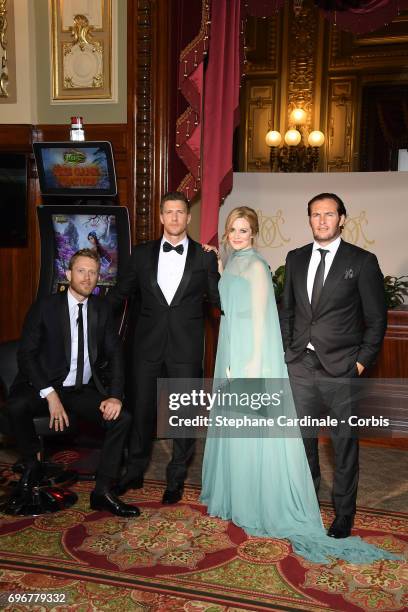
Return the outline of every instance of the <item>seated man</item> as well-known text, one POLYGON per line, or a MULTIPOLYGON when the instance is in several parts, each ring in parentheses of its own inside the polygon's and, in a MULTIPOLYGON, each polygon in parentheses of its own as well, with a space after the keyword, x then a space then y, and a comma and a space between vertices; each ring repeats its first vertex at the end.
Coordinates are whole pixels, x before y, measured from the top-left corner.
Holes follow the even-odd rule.
POLYGON ((111 488, 119 474, 123 448, 130 425, 131 416, 122 410, 123 368, 120 338, 115 333, 107 303, 91 294, 97 283, 100 266, 99 256, 90 249, 83 249, 72 255, 66 275, 69 282, 69 290, 65 293, 50 295, 35 302, 26 317, 18 354, 19 373, 13 384, 6 408, 17 444, 25 465, 25 470, 14 494, 6 505, 5 512, 17 514, 35 485, 39 483, 42 473, 41 464, 37 458, 39 446, 33 423, 33 416, 50 413, 50 427, 61 432, 69 423, 69 415, 74 412, 79 418, 96 422, 106 430, 97 474, 95 488, 90 497, 90 505, 93 510, 105 510, 117 515, 127 517, 136 517, 141 513, 137 507, 124 503, 112 493, 111 488))

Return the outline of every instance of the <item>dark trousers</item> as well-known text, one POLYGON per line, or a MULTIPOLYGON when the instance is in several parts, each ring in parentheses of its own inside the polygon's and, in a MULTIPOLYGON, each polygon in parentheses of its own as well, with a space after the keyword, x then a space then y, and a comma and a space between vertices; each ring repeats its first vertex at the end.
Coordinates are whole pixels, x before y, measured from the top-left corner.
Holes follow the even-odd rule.
MULTIPOLYGON (((100 403, 105 399, 93 385, 89 384, 77 391, 71 390, 66 390, 62 387, 56 390, 68 416, 73 413, 80 419, 93 422, 100 426, 105 433, 97 475, 97 480, 110 481, 118 477, 122 459, 122 453, 131 420, 130 414, 122 410, 117 420, 105 421, 99 409, 100 403)), ((33 460, 40 449, 39 441, 34 428, 33 418, 37 416, 49 416, 48 404, 46 399, 42 399, 37 391, 27 384, 20 384, 13 389, 7 402, 6 408, 19 449, 24 461, 33 460)))
MULTIPOLYGON (((354 515, 356 510, 356 501, 359 471, 358 457, 359 453, 358 441, 356 428, 350 426, 348 420, 350 416, 356 413, 357 406, 353 398, 352 379, 357 376, 357 370, 355 366, 342 379, 333 377, 324 370, 314 351, 306 350, 302 355, 288 365, 289 376, 297 412, 299 417, 307 416, 318 418, 327 414, 332 418, 338 419, 338 426, 330 428, 335 460, 333 490, 332 495, 336 515, 354 515)), ((318 450, 318 428, 301 428, 305 449, 317 493, 321 477, 318 450)))
MULTIPOLYGON (((202 374, 202 367, 200 363, 176 363, 169 358, 165 358, 159 361, 151 362, 138 358, 132 370, 132 374, 129 386, 130 404, 133 408, 133 422, 129 446, 127 477, 139 477, 143 475, 148 465, 156 432, 157 414, 157 379, 166 377, 171 378, 200 378, 202 374)), ((194 450, 194 439, 173 439, 173 446, 172 457, 167 467, 166 472, 167 487, 173 490, 183 484, 187 474, 187 466, 192 457, 194 450)))

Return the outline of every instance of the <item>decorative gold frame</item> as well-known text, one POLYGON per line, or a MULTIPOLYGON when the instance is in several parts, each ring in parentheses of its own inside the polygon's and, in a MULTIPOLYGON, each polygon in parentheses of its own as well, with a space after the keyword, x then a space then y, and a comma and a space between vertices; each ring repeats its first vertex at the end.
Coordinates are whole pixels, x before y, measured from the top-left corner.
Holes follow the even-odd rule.
POLYGON ((51 4, 52 67, 52 98, 56 101, 79 101, 112 100, 112 4, 112 0, 94 0, 92 6, 96 6, 96 10, 99 14, 102 27, 95 27, 90 21, 92 14, 89 8, 91 0, 50 0, 51 4), (68 27, 63 22, 63 13, 64 3, 74 7, 72 25, 68 27), (79 8, 84 8, 81 13, 77 12, 79 8))

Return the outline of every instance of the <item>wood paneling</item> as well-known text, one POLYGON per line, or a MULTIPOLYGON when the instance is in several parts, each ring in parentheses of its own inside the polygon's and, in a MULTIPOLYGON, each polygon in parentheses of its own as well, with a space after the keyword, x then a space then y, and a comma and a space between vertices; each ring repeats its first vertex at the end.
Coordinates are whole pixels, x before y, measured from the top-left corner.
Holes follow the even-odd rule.
POLYGON ((408 443, 408 306, 404 306, 399 310, 388 310, 388 324, 382 348, 376 365, 369 373, 370 379, 376 379, 366 403, 368 407, 369 414, 390 418, 390 427, 377 431, 377 438, 371 442, 378 440, 381 444, 381 438, 391 443, 393 438, 404 438, 408 443))
POLYGON ((167 191, 168 178, 167 173, 169 117, 169 67, 170 55, 168 48, 171 3, 166 0, 135 0, 128 7, 133 13, 133 21, 137 30, 137 47, 133 52, 134 68, 135 72, 129 76, 129 87, 133 88, 134 94, 128 97, 129 111, 129 122, 133 121, 135 126, 135 180, 136 208, 135 237, 137 243, 160 236, 161 228, 159 220, 159 204, 161 196, 167 191))
POLYGON ((388 325, 381 352, 376 365, 372 371, 371 375, 377 378, 399 378, 408 380, 408 305, 399 310, 392 310, 388 311, 388 325))
POLYGON ((36 289, 36 277, 35 270, 38 263, 34 261, 33 252, 36 242, 35 197, 35 187, 36 179, 33 173, 32 152, 32 126, 26 125, 0 125, 0 152, 6 152, 21 153, 27 155, 28 165, 27 221, 28 227, 28 236, 27 245, 23 247, 7 248, 0 248, 0 341, 12 340, 18 338, 23 320, 36 289))
POLYGON ((32 131, 32 126, 28 125, 4 125, 0 125, 0 150, 5 151, 26 152, 31 153, 32 131))

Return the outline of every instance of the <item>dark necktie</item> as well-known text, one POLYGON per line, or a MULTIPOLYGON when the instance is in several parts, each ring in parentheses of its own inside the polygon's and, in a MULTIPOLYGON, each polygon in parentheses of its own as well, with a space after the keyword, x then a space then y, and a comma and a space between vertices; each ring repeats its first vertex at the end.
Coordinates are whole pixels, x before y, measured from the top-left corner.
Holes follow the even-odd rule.
POLYGON ((321 259, 317 268, 314 280, 311 299, 311 306, 312 312, 315 312, 318 304, 323 287, 324 282, 325 266, 325 257, 329 251, 320 248, 316 249, 321 253, 321 259))
POLYGON ((164 242, 163 245, 163 250, 164 252, 168 252, 173 250, 177 252, 178 254, 182 255, 184 250, 184 246, 181 244, 180 244, 176 246, 171 245, 169 242, 164 242))
POLYGON ((84 339, 83 316, 82 311, 83 307, 83 303, 78 303, 78 316, 77 320, 78 338, 77 370, 76 372, 75 389, 80 389, 83 383, 84 363, 84 339))

